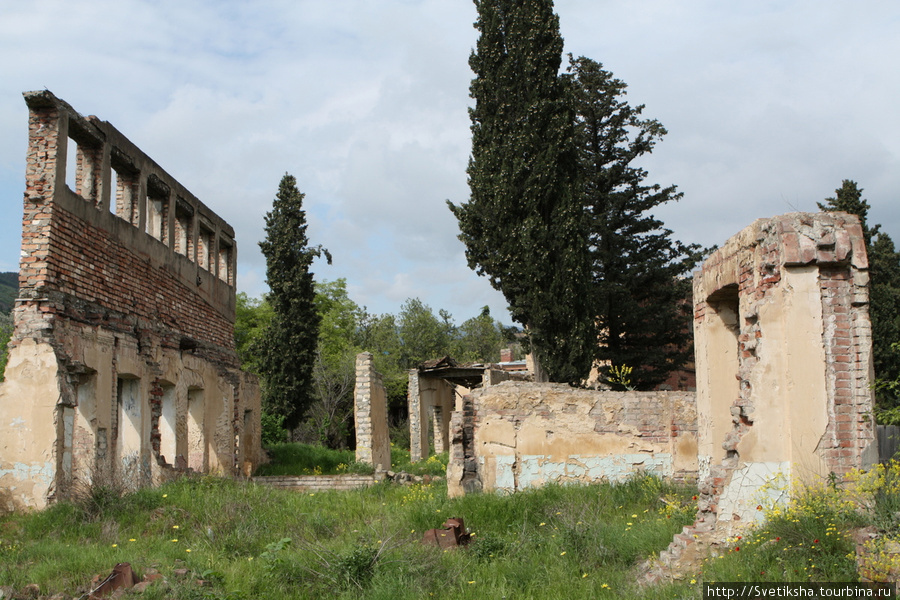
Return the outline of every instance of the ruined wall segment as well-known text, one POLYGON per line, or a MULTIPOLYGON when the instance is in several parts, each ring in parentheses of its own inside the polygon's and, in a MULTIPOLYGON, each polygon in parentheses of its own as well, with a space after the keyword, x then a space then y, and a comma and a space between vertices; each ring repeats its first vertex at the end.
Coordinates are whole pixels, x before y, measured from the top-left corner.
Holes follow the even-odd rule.
POLYGON ((256 378, 240 371, 233 340, 236 250, 233 229, 107 122, 83 116, 48 91, 25 93, 29 119, 19 296, 13 313, 15 326, 5 384, 0 389, 0 485, 12 491, 20 505, 41 507, 95 472, 125 468, 144 484, 177 468, 230 474, 250 470, 259 459, 259 392, 256 378))
POLYGON ((390 443, 387 416, 387 399, 382 376, 374 368, 373 355, 367 351, 356 356, 356 382, 354 394, 356 445, 356 461, 373 465, 377 471, 389 471, 391 464, 390 443))
POLYGON ((843 213, 794 213, 757 221, 732 238, 710 256, 694 276, 695 332, 699 453, 701 476, 701 518, 708 525, 752 522, 760 515, 759 502, 788 497, 792 482, 812 483, 833 473, 839 476, 877 460, 872 405, 871 329, 868 313, 868 265, 862 233, 857 217, 843 213))
POLYGON ((577 389, 561 384, 507 381, 475 391, 462 400, 462 410, 455 412, 452 419, 453 441, 448 469, 448 494, 455 496, 477 490, 511 492, 552 483, 590 483, 602 481, 620 481, 639 471, 681 480, 694 479, 697 474, 696 412, 694 394, 689 392, 623 392, 577 389))
POLYGON ((418 369, 409 369, 408 374, 408 387, 407 391, 408 407, 408 419, 410 431, 410 462, 416 462, 428 457, 429 449, 428 426, 428 408, 420 395, 420 377, 418 369))
POLYGON ((408 400, 408 416, 410 428, 410 461, 415 462, 428 458, 430 451, 430 440, 433 440, 435 452, 439 454, 450 449, 450 426, 451 414, 455 406, 455 386, 444 378, 422 375, 418 369, 411 369, 409 373, 408 400))

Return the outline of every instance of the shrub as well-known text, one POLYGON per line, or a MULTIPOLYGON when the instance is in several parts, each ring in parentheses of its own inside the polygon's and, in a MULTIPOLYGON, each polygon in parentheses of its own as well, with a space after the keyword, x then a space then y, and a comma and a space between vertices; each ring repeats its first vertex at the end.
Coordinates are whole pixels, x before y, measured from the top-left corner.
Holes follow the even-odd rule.
POLYGON ((287 438, 288 432, 284 425, 285 416, 262 412, 261 417, 261 439, 262 445, 267 447, 285 442, 287 438))

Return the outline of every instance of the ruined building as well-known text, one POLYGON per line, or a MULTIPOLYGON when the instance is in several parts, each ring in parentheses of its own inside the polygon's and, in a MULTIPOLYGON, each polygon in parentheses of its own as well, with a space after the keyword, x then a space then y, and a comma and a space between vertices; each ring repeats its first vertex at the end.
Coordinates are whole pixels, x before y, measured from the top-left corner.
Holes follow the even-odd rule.
POLYGON ((878 461, 873 414, 871 329, 868 312, 868 265, 860 223, 855 216, 843 213, 795 213, 756 221, 716 250, 694 275, 694 328, 697 392, 617 392, 573 389, 563 385, 510 382, 484 386, 457 400, 451 417, 448 495, 481 490, 513 491, 550 482, 586 482, 621 479, 638 471, 679 479, 698 478, 700 493, 696 532, 733 529, 762 517, 761 505, 786 501, 796 484, 817 483, 878 461))
POLYGON ((793 213, 757 221, 727 241, 707 259, 694 277, 695 352, 697 380, 698 446, 701 481, 700 510, 706 527, 746 522, 760 517, 756 505, 785 497, 794 484, 821 481, 878 462, 871 383, 874 379, 868 299, 868 265, 862 230, 856 215, 836 213, 793 213))
POLYGON ((82 116, 47 90, 24 94, 30 112, 19 297, 14 310, 15 326, 4 383, 0 385, 0 499, 17 507, 41 507, 94 477, 117 472, 139 485, 158 481, 169 473, 188 470, 228 475, 250 472, 260 456, 260 394, 255 376, 241 372, 233 341, 236 250, 233 229, 106 121, 82 116))

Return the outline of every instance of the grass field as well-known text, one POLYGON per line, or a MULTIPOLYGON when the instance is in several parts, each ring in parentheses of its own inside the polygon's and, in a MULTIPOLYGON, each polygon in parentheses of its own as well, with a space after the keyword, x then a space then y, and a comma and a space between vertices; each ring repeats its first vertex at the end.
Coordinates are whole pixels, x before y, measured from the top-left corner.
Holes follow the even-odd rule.
POLYGON ((640 563, 666 547, 676 532, 694 519, 696 491, 643 476, 618 485, 552 486, 510 495, 476 494, 449 500, 444 482, 406 486, 383 484, 351 492, 296 493, 248 483, 205 477, 188 478, 120 497, 96 486, 74 503, 60 503, 43 512, 0 517, 0 585, 22 590, 27 584, 39 584, 42 595, 62 594, 78 598, 95 574, 107 574, 117 562, 129 562, 139 574, 155 568, 167 579, 167 585, 153 584, 140 596, 149 599, 363 598, 367 599, 698 598, 702 581, 856 581, 857 571, 850 529, 873 524, 886 535, 874 544, 864 566, 869 577, 900 572, 900 556, 889 553, 898 540, 900 512, 900 466, 891 465, 860 476, 845 489, 828 483, 801 495, 789 508, 769 508, 767 525, 730 541, 718 557, 709 558, 679 584, 639 588, 640 563), (447 517, 463 517, 475 540, 466 548, 444 551, 421 544, 424 530, 440 527, 447 517))
MULTIPOLYGON (((360 491, 304 494, 212 478, 186 479, 126 496, 117 502, 69 504, 64 502, 40 513, 0 518, 0 584, 20 589, 35 582, 45 594, 83 592, 94 574, 108 573, 117 562, 129 562, 140 573, 151 567, 166 576, 170 587, 150 586, 142 598, 391 598, 570 598, 619 597, 633 588, 636 562, 665 547, 692 515, 691 491, 672 487, 647 477, 619 486, 551 487, 510 496, 483 494, 448 500, 444 483, 408 487, 382 484, 360 491), (470 547, 446 552, 420 544, 423 532, 454 516, 463 518, 475 537, 470 547), (179 579, 174 573, 177 568, 188 568, 193 575, 179 579), (198 577, 211 583, 203 588, 193 583, 198 577)), ((678 597, 686 587, 632 592, 634 598, 678 597)))
MULTIPOLYGON (((373 473, 373 466, 355 462, 354 450, 333 450, 311 444, 291 443, 281 443, 268 446, 266 450, 272 462, 260 466, 254 474, 262 476, 315 475, 328 475, 344 473, 373 473)), ((402 471, 417 475, 443 476, 446 472, 448 453, 432 454, 425 461, 410 462, 409 450, 391 446, 392 470, 402 471)))

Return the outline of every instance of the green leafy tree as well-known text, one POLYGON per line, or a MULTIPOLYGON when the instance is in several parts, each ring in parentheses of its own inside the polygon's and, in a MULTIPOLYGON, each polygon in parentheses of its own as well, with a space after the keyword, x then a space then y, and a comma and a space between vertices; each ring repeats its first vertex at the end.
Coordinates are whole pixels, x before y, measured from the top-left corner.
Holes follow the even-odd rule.
POLYGON ((253 345, 259 356, 259 373, 264 379, 264 404, 266 412, 284 416, 286 425, 290 430, 297 426, 312 401, 312 372, 316 357, 320 318, 315 306, 315 292, 313 275, 310 269, 314 259, 324 254, 330 263, 330 254, 320 246, 312 247, 308 246, 306 217, 302 203, 305 196, 297 190, 295 177, 285 174, 281 181, 272 209, 266 216, 266 239, 259 243, 267 264, 267 281, 271 291, 266 297, 273 310, 272 320, 265 330, 265 335, 253 345))
POLYGON ((586 304, 590 274, 586 225, 576 188, 578 160, 574 142, 574 119, 566 80, 559 75, 563 44, 559 31, 559 22, 550 0, 475 0, 478 16, 475 26, 481 34, 469 63, 476 76, 469 89, 476 105, 471 109, 472 151, 468 171, 471 198, 460 206, 448 203, 459 224, 469 266, 488 278, 493 286, 505 295, 513 319, 526 326, 533 353, 550 381, 579 382, 589 371, 594 341, 591 336, 592 320, 586 304))
MULTIPOLYGON (((900 338, 900 257, 891 238, 880 230, 880 224, 870 227, 867 219, 870 206, 862 196, 863 191, 854 180, 843 180, 834 197, 827 198, 824 203, 817 203, 821 211, 842 211, 857 215, 861 223, 869 261, 870 289, 870 316, 872 327, 873 361, 877 378, 883 382, 900 382, 900 352, 894 347, 900 338)), ((877 387, 877 399, 882 409, 900 404, 897 386, 882 386, 877 387)))
MULTIPOLYGON (((870 276, 870 318, 872 323, 873 361, 877 378, 889 381, 900 381, 900 315, 900 257, 891 238, 885 232, 879 232, 873 243, 869 254, 870 276)), ((880 395, 882 403, 888 405, 900 405, 900 388, 895 387, 884 390, 880 395)))
POLYGON ((631 368, 630 384, 638 389, 650 388, 666 379, 670 372, 681 367, 692 354, 691 315, 690 305, 691 285, 688 275, 699 257, 698 246, 686 246, 672 238, 672 232, 649 212, 660 205, 681 198, 675 187, 646 183, 648 173, 635 162, 650 152, 667 131, 658 120, 641 118, 644 105, 631 106, 625 98, 627 85, 592 59, 581 57, 575 59, 570 56, 571 91, 576 117, 576 138, 579 155, 579 193, 589 219, 590 245, 592 269, 590 295, 596 328, 595 357, 603 363, 631 368))
POLYGON ((500 358, 500 349, 508 344, 510 340, 510 334, 499 321, 495 320, 490 313, 489 307, 485 305, 479 315, 469 319, 462 323, 459 328, 459 333, 453 345, 453 350, 451 354, 456 360, 464 362, 498 362, 500 358))
POLYGON ((316 359, 313 369, 313 385, 315 400, 309 409, 306 428, 318 442, 332 448, 345 448, 350 440, 354 402, 353 395, 355 384, 355 360, 357 353, 364 351, 360 345, 360 323, 364 312, 349 297, 344 278, 331 282, 316 283, 315 307, 321 319, 320 330, 316 359))
POLYGON ((259 362, 260 358, 258 354, 260 343, 273 317, 272 307, 265 298, 251 298, 244 292, 239 292, 236 297, 236 315, 234 329, 234 333, 236 349, 241 362, 242 369, 255 373, 259 373, 259 362))
POLYGON ((389 406, 394 413, 401 413, 407 401, 408 373, 405 363, 407 353, 403 350, 397 318, 391 314, 374 315, 364 311, 360 328, 360 346, 365 350, 373 353, 373 360, 375 368, 382 375, 389 406))
POLYGON ((339 362, 346 353, 356 354, 362 351, 360 344, 362 339, 361 328, 364 312, 349 296, 346 279, 342 278, 333 281, 316 282, 315 307, 321 318, 319 337, 319 352, 326 362, 339 362))
POLYGON ((18 272, 4 272, 0 274, 0 313, 9 313, 14 306, 16 298, 18 294, 18 272))
POLYGON ((844 179, 841 187, 835 190, 835 196, 826 198, 824 203, 817 202, 818 208, 822 211, 830 212, 841 211, 856 215, 860 221, 867 250, 871 247, 872 237, 878 234, 881 226, 876 224, 873 229, 869 227, 867 217, 870 206, 866 200, 862 198, 862 190, 855 181, 844 179))
POLYGON ((455 328, 450 314, 443 310, 439 312, 440 318, 435 316, 431 308, 423 303, 419 298, 409 299, 402 305, 399 317, 399 334, 402 345, 400 366, 405 369, 410 369, 429 359, 440 358, 449 353, 451 342, 455 328))

